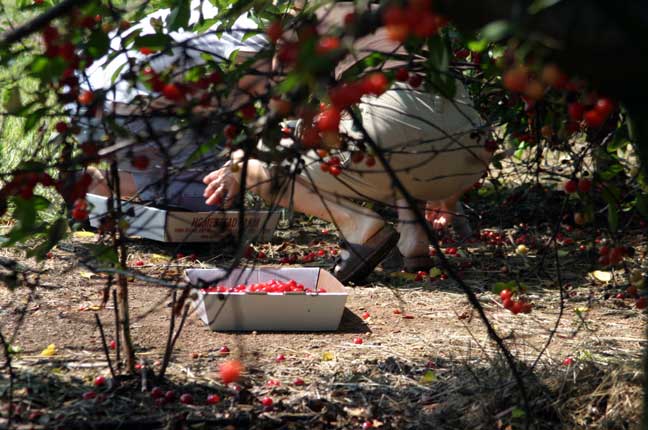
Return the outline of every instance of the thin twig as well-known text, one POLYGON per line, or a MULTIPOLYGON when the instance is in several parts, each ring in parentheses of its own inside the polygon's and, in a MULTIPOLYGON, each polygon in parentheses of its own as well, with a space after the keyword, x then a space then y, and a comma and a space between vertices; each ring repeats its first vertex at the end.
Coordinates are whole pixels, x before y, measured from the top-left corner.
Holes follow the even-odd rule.
POLYGON ((172 295, 171 312, 168 333, 166 345, 161 368, 159 374, 160 377, 164 377, 170 358, 172 350, 172 343, 175 325, 175 319, 176 317, 175 308, 177 296, 177 290, 173 290, 172 295))
POLYGON ((117 297, 117 293, 116 289, 112 289, 112 295, 114 307, 115 325, 115 335, 116 357, 116 364, 118 368, 121 368, 120 345, 120 330, 119 309, 117 297))
POLYGON ((95 317, 96 323, 99 329, 103 348, 108 364, 113 380, 116 381, 116 376, 110 357, 109 351, 104 332, 102 324, 99 317, 98 313, 94 313, 95 317))

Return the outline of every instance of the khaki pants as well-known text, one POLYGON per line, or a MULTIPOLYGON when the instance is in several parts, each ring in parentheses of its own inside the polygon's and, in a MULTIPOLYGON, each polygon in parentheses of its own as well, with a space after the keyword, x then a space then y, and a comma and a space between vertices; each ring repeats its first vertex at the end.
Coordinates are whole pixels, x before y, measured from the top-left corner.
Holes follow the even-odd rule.
MULTIPOLYGON (((421 201, 444 199, 464 190, 477 181, 486 169, 490 154, 483 149, 484 140, 488 134, 483 128, 483 122, 460 83, 454 100, 449 100, 438 95, 415 90, 405 84, 398 83, 379 97, 364 97, 359 105, 362 124, 369 136, 383 152, 390 165, 405 188, 417 199, 421 201)), ((319 157, 313 151, 306 156, 306 169, 302 174, 309 183, 327 196, 379 201, 392 204, 401 197, 392 183, 390 175, 377 159, 375 166, 367 167, 364 162, 352 164, 349 152, 340 154, 343 168, 341 175, 335 177, 321 170, 319 157)), ((360 137, 358 130, 353 130, 353 120, 342 120, 341 131, 360 137)))

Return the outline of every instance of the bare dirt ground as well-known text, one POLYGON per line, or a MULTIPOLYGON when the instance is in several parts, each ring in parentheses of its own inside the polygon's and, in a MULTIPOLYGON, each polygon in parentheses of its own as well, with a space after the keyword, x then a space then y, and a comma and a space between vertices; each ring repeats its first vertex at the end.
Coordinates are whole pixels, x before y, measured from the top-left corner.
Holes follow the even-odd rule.
MULTIPOLYGON (((94 314, 99 314, 109 340, 115 337, 112 304, 103 309, 98 306, 108 276, 93 274, 80 264, 78 256, 97 236, 74 237, 54 251, 52 257, 42 263, 22 259, 24 265, 41 271, 37 287, 0 288, 0 330, 18 352, 11 357, 15 374, 13 424, 21 428, 249 428, 343 428, 510 429, 525 428, 524 401, 496 345, 489 340, 483 324, 453 280, 416 281, 413 274, 375 272, 364 286, 351 288, 340 330, 326 333, 220 333, 210 331, 195 315, 190 313, 176 347, 166 381, 157 381, 149 374, 146 385, 192 393, 195 405, 185 406, 176 401, 157 407, 148 391, 142 392, 139 380, 124 380, 119 387, 98 389, 100 400, 82 400, 81 393, 94 389, 92 382, 97 375, 109 375, 94 314), (224 344, 246 365, 246 376, 239 385, 225 386, 218 379, 218 364, 227 359, 218 352, 224 344), (215 406, 205 403, 207 394, 219 394, 223 400, 215 406), (57 353, 45 358, 40 351, 54 343, 57 353), (264 408, 259 399, 267 396, 273 399, 273 408, 264 408), (358 336, 364 343, 353 343, 358 336)), ((627 429, 637 426, 641 402, 640 357, 646 344, 644 333, 645 316, 634 307, 634 300, 613 298, 627 288, 627 278, 621 268, 608 283, 596 279, 589 274, 595 268, 587 251, 578 251, 581 242, 589 247, 592 235, 576 230, 567 234, 575 243, 560 247, 560 272, 565 298, 562 310, 553 250, 540 267, 540 251, 532 248, 527 256, 516 255, 509 238, 501 249, 478 242, 459 247, 460 255, 449 258, 462 269, 463 278, 476 292, 495 329, 518 360, 524 378, 532 428, 574 428, 627 429), (512 315, 490 289, 495 282, 516 279, 526 284, 534 308, 530 314, 512 315), (532 375, 528 371, 543 350, 532 375), (553 339, 544 351, 552 331, 553 339)), ((169 288, 135 279, 130 286, 132 330, 139 357, 147 368, 158 370, 168 332, 170 309, 169 288)), ((179 280, 187 267, 211 267, 228 263, 231 251, 214 246, 183 247, 184 254, 196 253, 197 261, 174 260, 178 247, 132 240, 130 265, 141 274, 179 280)), ((283 254, 326 251, 328 255, 308 264, 326 266, 333 261, 329 251, 336 248, 336 236, 321 233, 322 225, 304 223, 297 228, 279 231, 274 242, 255 246, 269 257, 249 264, 277 264, 283 254)), ((635 255, 624 262, 628 269, 640 267, 646 255, 644 231, 629 226, 623 235, 626 244, 634 246, 635 255)), ((3 257, 21 257, 20 250, 3 250, 3 257)), ((8 376, 5 368, 0 387, 7 394, 8 376)), ((544 231, 532 231, 539 243, 548 238, 544 231)), ((512 239, 519 227, 502 231, 512 239)), ((5 418, 9 407, 3 396, 5 418)))

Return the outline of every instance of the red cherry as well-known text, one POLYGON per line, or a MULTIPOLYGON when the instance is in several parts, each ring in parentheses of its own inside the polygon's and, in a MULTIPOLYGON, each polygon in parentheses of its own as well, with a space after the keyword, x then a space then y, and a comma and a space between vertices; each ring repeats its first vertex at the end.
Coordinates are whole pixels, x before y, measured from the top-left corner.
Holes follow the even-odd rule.
POLYGON ((564 184, 564 188, 565 192, 570 193, 568 194, 575 193, 577 190, 578 186, 578 182, 575 180, 569 180, 564 184))
POLYGON ((417 88, 422 84, 423 78, 421 75, 417 74, 411 74, 409 78, 408 82, 411 87, 413 88, 417 88))
POLYGON ((193 399, 192 395, 188 393, 185 393, 181 395, 179 400, 182 404, 191 405, 193 404, 193 399))
POLYGON ((402 313, 403 312, 399 309, 394 309, 393 311, 393 315, 394 314, 398 315, 402 313))
POLYGON ((280 46, 278 50, 277 57, 278 61, 283 64, 290 64, 294 63, 297 59, 299 51, 299 45, 294 42, 290 42, 284 44, 280 46))
POLYGON ((606 119, 599 111, 593 109, 586 112, 583 117, 588 127, 593 128, 597 128, 603 125, 606 119))
POLYGON ((67 132, 69 127, 68 128, 68 124, 62 121, 55 123, 55 128, 58 133, 63 134, 67 132))
POLYGON ((333 176, 338 176, 341 174, 342 170, 340 166, 336 165, 331 165, 329 168, 329 173, 333 176))
POLYGON ((139 170, 145 170, 148 168, 149 164, 149 159, 147 156, 143 155, 136 155, 131 158, 131 163, 133 167, 139 170))
POLYGON ((498 146, 497 140, 489 139, 485 141, 484 145, 484 149, 487 151, 492 153, 496 151, 498 146))
POLYGON ((230 353, 230 349, 225 345, 224 345, 219 349, 218 354, 222 356, 228 355, 230 353))
POLYGON ((352 163, 360 163, 364 158, 364 153, 360 151, 353 151, 351 155, 351 159, 352 163))
POLYGON ((82 395, 83 400, 91 400, 96 398, 97 397, 97 393, 93 391, 87 391, 89 392, 84 392, 82 395))
POLYGON ((637 309, 645 309, 648 305, 648 299, 645 298, 647 297, 641 297, 635 301, 635 305, 637 309))
POLYGON ((322 112, 319 116, 317 120, 317 126, 318 130, 322 132, 333 131, 338 131, 341 118, 340 110, 334 107, 330 107, 322 112))
POLYGON ((625 254, 625 249, 621 247, 615 247, 610 251, 609 256, 609 262, 611 265, 615 265, 622 261, 625 254))
POLYGON ((363 88, 366 93, 372 94, 378 96, 384 93, 388 89, 389 82, 385 74, 381 72, 373 72, 364 78, 363 83, 363 88))
POLYGON ((273 401, 272 398, 268 397, 265 397, 261 399, 261 401, 262 405, 267 408, 271 407, 273 405, 273 401))
POLYGON ((266 33, 268 37, 272 43, 276 43, 281 37, 283 33, 283 27, 280 21, 273 21, 269 26, 266 31, 266 33))
POLYGON ((174 83, 168 83, 163 87, 162 91, 162 95, 166 98, 172 101, 178 102, 184 100, 184 93, 178 85, 174 83))
POLYGON ((361 317, 366 320, 367 319, 370 317, 370 313, 368 312, 364 312, 361 317))
POLYGON ((614 102, 608 98, 599 98, 595 105, 595 109, 602 117, 607 118, 612 113, 615 108, 614 102))
POLYGON ((608 246, 605 245, 600 248, 598 253, 599 253, 600 256, 608 256, 610 252, 610 250, 608 246))
POLYGON ((357 337, 353 339, 353 343, 356 344, 361 344, 363 343, 363 339, 359 337, 357 337))
POLYGON ((372 422, 370 421, 365 421, 362 425, 362 429, 365 430, 366 430, 370 429, 374 427, 372 422))
POLYGON ((238 128, 233 124, 228 124, 224 129, 224 135, 227 139, 232 140, 238 135, 238 128))
POLYGON ((587 193, 591 190, 592 182, 590 179, 585 178, 581 178, 578 182, 578 191, 582 193, 587 193))
POLYGON ((109 344, 109 348, 112 350, 115 350, 117 346, 117 344, 115 340, 111 340, 109 344))
POLYGON ((286 360, 286 358, 284 354, 279 354, 276 358, 275 360, 278 362, 281 362, 286 360))
POLYGON ((165 396, 165 394, 161 388, 159 387, 155 387, 151 390, 150 394, 152 398, 156 399, 161 398, 165 396))
POLYGON ((610 263, 609 257, 606 255, 604 256, 600 256, 598 260, 598 263, 602 266, 608 266, 610 263))
POLYGON ((502 305, 503 303, 504 308, 509 309, 511 309, 514 303, 514 301, 509 298, 510 299, 506 299, 502 300, 502 305))
POLYGON ((510 309, 510 310, 513 314, 517 314, 521 312, 523 308, 523 305, 521 301, 515 301, 512 305, 510 309))
POLYGON ((243 366, 240 361, 236 360, 231 360, 220 364, 219 371, 220 377, 223 383, 227 384, 238 381, 240 377, 243 370, 243 366))
POLYGON ((149 55, 153 53, 155 51, 150 48, 146 47, 141 47, 138 51, 144 55, 149 55))
POLYGON ((324 55, 332 51, 336 50, 340 48, 340 38, 333 36, 323 36, 318 42, 316 49, 316 53, 319 55, 324 55))
POLYGON ((221 402, 221 397, 217 394, 211 394, 207 396, 207 404, 211 405, 215 405, 221 402))
POLYGON ((94 381, 94 385, 98 387, 105 385, 106 381, 106 379, 104 376, 100 375, 96 377, 94 381))
POLYGON ((455 51, 455 56, 460 59, 465 59, 469 57, 470 56, 470 52, 469 50, 465 48, 462 48, 455 51))
POLYGON ((520 93, 525 91, 528 85, 529 77, 529 73, 527 68, 523 65, 519 65, 515 67, 506 71, 503 77, 503 83, 504 87, 510 91, 520 93))
POLYGON ((569 366, 573 364, 574 360, 572 359, 574 358, 568 357, 564 359, 562 364, 565 366, 569 366))
POLYGON ((623 293, 617 293, 615 296, 616 299, 618 299, 622 300, 626 298, 625 294, 623 293))
POLYGON ((78 103, 82 105, 87 106, 91 104, 94 98, 94 95, 92 91, 84 90, 78 97, 78 103))
POLYGON ((247 104, 240 109, 241 116, 246 120, 251 120, 255 118, 256 116, 256 110, 253 104, 247 104))
POLYGON ((573 102, 569 104, 568 105, 568 114, 570 118, 574 121, 579 121, 582 119, 584 112, 584 108, 582 104, 578 102, 573 102))
POLYGON ((502 301, 506 300, 510 300, 512 296, 512 292, 508 289, 505 289, 500 292, 500 297, 502 301))
POLYGON ((534 306, 530 303, 523 302, 521 311, 526 314, 531 313, 533 307, 534 306))
POLYGON ((173 390, 169 390, 164 394, 164 398, 166 402, 170 403, 174 401, 175 399, 175 393, 173 390))
POLYGON ((376 163, 375 157, 371 155, 368 155, 365 160, 365 165, 369 167, 371 167, 375 165, 376 163))
POLYGON ((305 384, 304 380, 298 377, 294 379, 293 384, 297 386, 303 386, 305 384))
POLYGON ((404 67, 400 67, 402 68, 397 69, 394 76, 395 76, 396 81, 403 82, 404 82, 408 81, 409 77, 409 71, 404 67))
POLYGON ((144 266, 145 262, 141 260, 137 260, 135 263, 135 266, 140 267, 144 266))

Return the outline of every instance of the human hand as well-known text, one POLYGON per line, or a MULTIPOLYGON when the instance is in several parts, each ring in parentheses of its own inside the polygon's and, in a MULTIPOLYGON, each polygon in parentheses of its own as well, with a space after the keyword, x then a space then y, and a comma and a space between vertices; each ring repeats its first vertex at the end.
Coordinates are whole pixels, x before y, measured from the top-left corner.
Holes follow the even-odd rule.
POLYGON ((238 194, 240 190, 240 182, 233 172, 230 165, 226 165, 221 168, 210 173, 203 178, 203 181, 206 185, 203 195, 207 205, 221 205, 226 209, 231 207, 235 198, 238 194))

